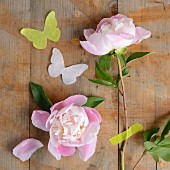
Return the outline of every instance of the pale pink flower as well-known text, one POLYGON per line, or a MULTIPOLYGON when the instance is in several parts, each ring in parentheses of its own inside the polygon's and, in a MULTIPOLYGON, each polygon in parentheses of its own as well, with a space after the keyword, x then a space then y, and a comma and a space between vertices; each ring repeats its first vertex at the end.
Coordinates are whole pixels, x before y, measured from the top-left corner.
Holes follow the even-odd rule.
MULTIPOLYGON (((87 98, 82 95, 76 95, 70 97, 65 100, 55 104, 51 108, 51 114, 45 111, 37 110, 33 111, 32 117, 32 121, 33 125, 45 131, 49 131, 50 137, 48 145, 48 150, 57 160, 61 160, 61 156, 70 156, 74 154, 77 147, 79 151, 80 158, 85 161, 89 159, 94 153, 96 147, 97 137, 100 128, 100 124, 102 120, 100 115, 95 109, 82 106, 87 102, 87 98)), ((29 156, 25 157, 22 153, 23 145, 22 148, 20 143, 17 147, 21 153, 14 155, 23 160, 29 159, 29 158, 33 152, 29 150, 34 150, 28 143, 28 145, 24 152, 30 152, 29 156)))
POLYGON ((80 41, 81 44, 84 49, 91 53, 95 55, 103 55, 109 53, 111 50, 124 48, 129 46, 133 44, 137 44, 141 42, 141 41, 150 37, 151 33, 151 32, 146 30, 141 27, 135 27, 135 26, 132 19, 120 14, 116 14, 118 15, 113 16, 110 18, 105 18, 101 20, 97 26, 96 30, 90 29, 85 29, 84 31, 84 35, 87 41, 80 41))

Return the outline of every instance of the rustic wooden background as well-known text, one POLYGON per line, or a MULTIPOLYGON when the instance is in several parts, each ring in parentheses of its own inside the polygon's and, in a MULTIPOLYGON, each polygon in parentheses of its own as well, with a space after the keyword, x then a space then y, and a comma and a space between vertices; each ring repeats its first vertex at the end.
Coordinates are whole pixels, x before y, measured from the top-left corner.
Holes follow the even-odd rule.
MULTIPOLYGON (((121 13, 133 18, 136 25, 144 27, 152 32, 152 37, 138 45, 131 46, 130 51, 156 51, 156 53, 132 63, 131 73, 131 77, 125 79, 128 99, 129 121, 130 124, 137 122, 142 124, 145 129, 158 126, 162 127, 169 115, 170 107, 170 27, 170 0, 67 0, 0 0, 0 77, 0 139, 0 170, 104 170, 118 170, 118 148, 111 145, 107 139, 117 134, 121 129, 122 115, 121 96, 118 96, 118 92, 108 87, 98 86, 89 82, 86 78, 94 78, 94 68, 96 57, 86 52, 76 43, 75 39, 82 37, 84 28, 94 28, 99 20, 105 17, 109 17, 114 14, 121 13), (96 152, 92 158, 86 162, 80 160, 77 152, 74 156, 68 157, 64 157, 60 162, 54 159, 47 150, 48 134, 36 128, 31 124, 30 119, 33 110, 37 108, 30 93, 29 86, 29 80, 43 85, 50 99, 54 102, 59 101, 73 94, 81 93, 89 96, 94 95, 104 96, 105 102, 97 108, 101 113, 103 120, 98 140, 96 152), (62 34, 60 41, 56 43, 49 42, 47 48, 43 50, 38 50, 32 47, 31 43, 24 38, 19 32, 22 27, 30 27, 43 29, 44 21, 46 15, 51 9, 55 11, 62 34), (47 68, 50 62, 50 56, 53 47, 59 48, 64 55, 66 65, 70 65, 74 63, 87 63, 90 67, 78 81, 73 85, 69 86, 65 86, 59 78, 53 79, 48 75, 47 68), (33 137, 39 139, 44 143, 45 147, 39 150, 32 156, 30 160, 23 163, 12 155, 12 150, 19 142, 29 137, 33 137)), ((128 143, 126 155, 126 170, 131 170, 134 165, 144 150, 142 133, 130 138, 128 143)), ((148 154, 142 160, 136 169, 139 170, 170 170, 170 165, 162 161, 156 164, 148 154)), ((114 70, 117 71, 116 65, 113 65, 114 70)))

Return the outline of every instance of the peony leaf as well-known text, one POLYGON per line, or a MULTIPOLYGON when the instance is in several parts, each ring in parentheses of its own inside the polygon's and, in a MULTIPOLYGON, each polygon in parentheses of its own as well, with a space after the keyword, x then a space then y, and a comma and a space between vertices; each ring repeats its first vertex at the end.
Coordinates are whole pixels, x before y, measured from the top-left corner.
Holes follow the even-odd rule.
POLYGON ((43 87, 35 83, 31 82, 30 81, 30 85, 33 96, 35 101, 40 108, 44 110, 49 112, 50 110, 50 108, 52 105, 51 101, 49 100, 44 91, 43 87))
POLYGON ((113 84, 114 81, 113 80, 112 76, 106 72, 102 71, 100 68, 99 64, 96 62, 96 75, 97 77, 102 79, 103 80, 110 82, 113 84))
POLYGON ((126 63, 132 62, 131 61, 136 59, 139 58, 143 57, 149 54, 154 53, 152 52, 137 52, 133 53, 127 58, 126 63))
POLYGON ((150 140, 153 136, 155 134, 159 131, 160 128, 153 128, 151 129, 150 129, 144 132, 144 142, 149 141, 150 141, 150 140))
POLYGON ((110 144, 116 145, 131 137, 131 136, 135 134, 143 129, 143 126, 137 123, 135 123, 135 124, 129 127, 128 130, 124 131, 121 133, 109 139, 109 141, 112 143, 110 144))
POLYGON ((158 147, 153 148, 150 152, 154 154, 156 154, 165 161, 170 162, 170 147, 162 147, 156 146, 158 147))
POLYGON ((147 141, 143 143, 145 144, 144 145, 147 151, 149 151, 154 148, 158 146, 152 142, 148 141, 147 141))
POLYGON ((170 119, 168 119, 167 123, 165 125, 161 135, 161 139, 165 139, 163 138, 169 133, 170 129, 170 119))
POLYGON ((122 54, 119 54, 117 55, 120 60, 125 68, 126 66, 126 60, 122 54))
POLYGON ((90 79, 88 80, 94 83, 102 85, 109 86, 116 88, 117 86, 113 83, 103 80, 94 80, 90 79))
POLYGON ((159 162, 159 158, 157 154, 150 152, 152 153, 150 153, 153 159, 157 162, 159 162))
POLYGON ((94 97, 89 97, 87 101, 83 106, 88 106, 86 107, 94 108, 104 101, 104 98, 96 96, 94 97))
POLYGON ((108 54, 104 55, 99 58, 99 64, 100 68, 101 68, 105 71, 109 70, 111 66, 112 56, 108 54))

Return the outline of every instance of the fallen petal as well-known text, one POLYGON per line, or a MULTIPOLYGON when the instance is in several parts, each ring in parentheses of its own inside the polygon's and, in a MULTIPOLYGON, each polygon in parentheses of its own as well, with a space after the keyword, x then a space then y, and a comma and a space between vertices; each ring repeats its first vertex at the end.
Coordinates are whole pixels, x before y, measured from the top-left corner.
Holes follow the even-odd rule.
POLYGON ((28 160, 35 151, 40 148, 44 146, 40 141, 32 138, 28 139, 27 139, 23 141, 19 144, 13 149, 13 154, 22 161, 24 161, 28 160))

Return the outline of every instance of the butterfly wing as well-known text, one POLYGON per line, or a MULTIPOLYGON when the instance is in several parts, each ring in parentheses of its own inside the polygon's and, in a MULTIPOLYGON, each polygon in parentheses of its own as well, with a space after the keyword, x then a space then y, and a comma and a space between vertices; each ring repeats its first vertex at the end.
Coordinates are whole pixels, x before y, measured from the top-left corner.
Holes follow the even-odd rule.
POLYGON ((62 54, 59 49, 55 48, 54 48, 52 53, 53 53, 51 57, 51 63, 48 68, 49 75, 52 77, 58 77, 62 72, 64 68, 64 62, 62 54))
POLYGON ((44 49, 47 45, 47 39, 44 33, 40 31, 34 29, 28 28, 24 28, 21 30, 21 34, 25 36, 29 41, 33 42, 33 46, 38 49, 44 49))
POLYGON ((63 69, 62 73, 62 77, 64 84, 68 85, 72 84, 76 82, 76 78, 80 76, 88 67, 88 65, 84 64, 76 64, 78 65, 73 65, 69 67, 63 69))
POLYGON ((53 11, 51 11, 47 16, 45 21, 44 32, 47 38, 52 41, 55 42, 57 42, 59 40, 61 33, 60 29, 55 27, 57 27, 57 21, 55 16, 55 12, 53 11))

